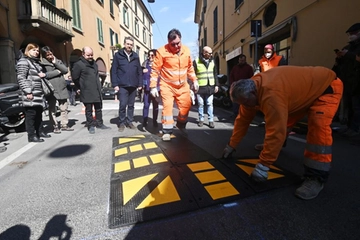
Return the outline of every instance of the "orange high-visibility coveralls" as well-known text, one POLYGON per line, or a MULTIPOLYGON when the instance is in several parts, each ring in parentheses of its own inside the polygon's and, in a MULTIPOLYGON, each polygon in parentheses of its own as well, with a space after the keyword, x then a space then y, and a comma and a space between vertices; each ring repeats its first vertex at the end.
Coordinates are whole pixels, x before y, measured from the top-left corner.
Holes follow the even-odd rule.
POLYGON ((233 132, 229 144, 234 149, 245 135, 249 125, 256 114, 256 110, 261 110, 264 114, 266 123, 265 127, 266 131, 263 150, 261 152, 259 158, 261 163, 266 166, 273 164, 277 158, 287 135, 287 126, 292 125, 308 114, 308 127, 307 142, 304 154, 305 159, 304 162, 305 167, 325 172, 329 171, 332 158, 332 130, 330 125, 339 105, 343 90, 343 86, 341 80, 337 78, 335 73, 329 69, 321 67, 280 66, 254 76, 252 78, 256 85, 257 93, 258 107, 252 108, 248 108, 241 105, 240 109, 240 113, 235 120, 233 132))
POLYGON ((279 64, 282 58, 283 57, 278 55, 274 52, 270 59, 268 59, 264 56, 259 60, 259 64, 260 66, 261 72, 264 72, 275 67, 279 66, 279 64))
POLYGON ((152 70, 150 76, 150 89, 157 86, 158 77, 160 80, 160 91, 163 104, 162 117, 162 121, 163 133, 172 133, 173 126, 174 122, 173 117, 173 108, 174 98, 179 110, 177 122, 185 126, 191 106, 190 89, 187 80, 195 81, 197 78, 192 63, 190 52, 187 46, 181 46, 181 51, 177 54, 172 53, 166 43, 166 45, 158 49, 156 56, 152 65, 152 70))

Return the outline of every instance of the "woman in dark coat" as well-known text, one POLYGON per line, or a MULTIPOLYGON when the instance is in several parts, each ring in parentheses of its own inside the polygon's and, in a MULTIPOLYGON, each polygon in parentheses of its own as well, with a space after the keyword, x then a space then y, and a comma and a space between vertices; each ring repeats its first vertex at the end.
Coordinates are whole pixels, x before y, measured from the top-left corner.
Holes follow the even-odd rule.
POLYGON ((42 62, 43 65, 46 70, 46 77, 50 82, 53 86, 55 90, 53 94, 45 98, 48 102, 49 106, 49 119, 54 129, 54 133, 61 133, 61 131, 71 131, 75 130, 68 126, 68 97, 67 84, 62 74, 67 74, 68 70, 61 60, 57 59, 53 54, 53 51, 47 46, 41 48, 42 62), (56 101, 58 101, 59 106, 61 114, 61 125, 60 130, 56 118, 56 101))
POLYGON ((25 109, 25 120, 26 130, 28 134, 28 142, 42 142, 45 140, 39 137, 50 137, 50 135, 46 134, 41 131, 42 116, 44 101, 44 96, 42 88, 41 79, 45 74, 40 64, 39 53, 39 45, 32 43, 30 43, 26 46, 24 54, 17 63, 17 78, 21 92, 19 97, 21 103, 25 109))

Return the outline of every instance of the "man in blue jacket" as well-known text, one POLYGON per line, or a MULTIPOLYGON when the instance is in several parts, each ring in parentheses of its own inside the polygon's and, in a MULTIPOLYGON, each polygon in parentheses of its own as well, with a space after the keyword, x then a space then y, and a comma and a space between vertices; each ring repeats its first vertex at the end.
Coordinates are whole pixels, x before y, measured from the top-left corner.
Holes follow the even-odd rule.
POLYGON ((137 90, 141 90, 142 86, 142 69, 139 58, 138 54, 132 51, 134 42, 133 38, 129 37, 125 37, 124 42, 124 48, 119 50, 114 56, 111 68, 111 78, 112 86, 117 93, 119 101, 119 127, 118 129, 121 133, 127 127, 131 129, 137 128, 133 125, 134 117, 134 107, 137 90))

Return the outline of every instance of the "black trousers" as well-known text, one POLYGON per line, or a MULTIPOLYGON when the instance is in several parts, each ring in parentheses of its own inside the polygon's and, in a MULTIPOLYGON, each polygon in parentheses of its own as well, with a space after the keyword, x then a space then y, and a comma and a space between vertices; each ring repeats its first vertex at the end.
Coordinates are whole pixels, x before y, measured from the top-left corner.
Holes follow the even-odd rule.
POLYGON ((28 134, 28 137, 32 137, 36 136, 39 137, 40 131, 41 133, 42 115, 43 110, 42 106, 37 106, 33 107, 25 107, 25 122, 26 130, 28 134))
POLYGON ((103 124, 102 113, 102 103, 100 102, 97 102, 93 103, 83 103, 85 107, 86 124, 87 124, 88 129, 92 126, 97 127, 95 126, 100 126, 103 124), (93 117, 93 108, 94 106, 95 114, 95 120, 93 117))

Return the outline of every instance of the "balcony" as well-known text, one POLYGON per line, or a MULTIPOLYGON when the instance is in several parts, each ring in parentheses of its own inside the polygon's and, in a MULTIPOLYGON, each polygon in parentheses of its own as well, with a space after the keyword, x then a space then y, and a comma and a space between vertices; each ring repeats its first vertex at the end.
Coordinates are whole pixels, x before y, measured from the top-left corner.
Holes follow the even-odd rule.
POLYGON ((18 20, 20 24, 22 32, 29 33, 36 29, 47 33, 56 37, 60 41, 70 40, 74 36, 71 31, 72 27, 71 22, 72 17, 64 10, 59 9, 45 0, 20 0, 19 3, 19 11, 18 20))

